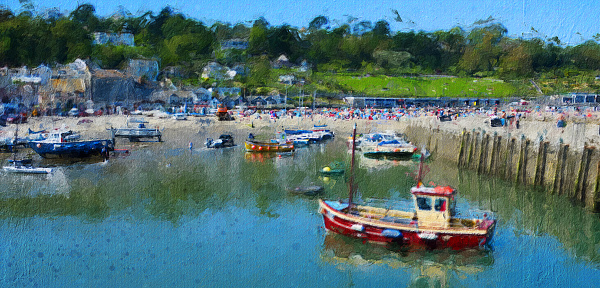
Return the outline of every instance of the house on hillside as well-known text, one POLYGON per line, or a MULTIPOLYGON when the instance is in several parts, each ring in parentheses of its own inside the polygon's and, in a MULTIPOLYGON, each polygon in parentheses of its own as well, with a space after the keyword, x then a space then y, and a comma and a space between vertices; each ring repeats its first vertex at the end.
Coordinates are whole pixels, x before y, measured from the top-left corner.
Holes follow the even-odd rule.
POLYGON ((245 50, 249 47, 249 42, 243 39, 239 39, 235 38, 237 39, 232 39, 226 40, 221 42, 221 49, 223 50, 234 49, 241 50, 245 50))
POLYGON ((218 96, 239 96, 241 93, 241 88, 239 87, 217 87, 215 88, 210 88, 209 91, 216 91, 218 96))
POLYGON ((134 35, 131 33, 115 33, 96 32, 92 34, 94 37, 93 45, 104 45, 109 44, 116 45, 135 46, 134 39, 134 35))
POLYGON ((248 100, 249 106, 255 106, 259 107, 264 106, 268 104, 266 100, 261 96, 253 96, 248 100))
POLYGON ((278 79, 280 83, 284 83, 285 84, 291 85, 296 83, 296 77, 293 75, 280 75, 278 79))
POLYGON ((205 79, 212 78, 212 79, 223 80, 221 79, 229 80, 234 78, 236 74, 235 70, 230 70, 228 67, 221 65, 216 62, 210 62, 203 68, 202 72, 201 77, 205 79))
POLYGON ((285 68, 289 68, 292 67, 292 63, 289 61, 288 57, 282 54, 274 61, 273 60, 272 67, 275 69, 285 68))

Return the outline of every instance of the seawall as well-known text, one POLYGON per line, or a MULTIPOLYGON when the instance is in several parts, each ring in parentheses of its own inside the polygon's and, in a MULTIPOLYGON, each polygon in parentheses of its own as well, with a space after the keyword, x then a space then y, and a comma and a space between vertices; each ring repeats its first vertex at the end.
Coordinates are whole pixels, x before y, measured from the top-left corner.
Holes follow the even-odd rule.
POLYGON ((491 127, 486 117, 472 116, 468 119, 461 119, 457 121, 441 122, 435 117, 424 117, 409 119, 405 132, 409 139, 420 147, 425 145, 434 157, 455 163, 461 169, 475 170, 478 174, 501 178, 519 185, 533 187, 543 193, 563 195, 595 212, 600 212, 600 153, 598 143, 600 143, 599 126, 597 121, 571 120, 565 128, 556 128, 554 121, 530 118, 521 120, 520 127, 491 127))

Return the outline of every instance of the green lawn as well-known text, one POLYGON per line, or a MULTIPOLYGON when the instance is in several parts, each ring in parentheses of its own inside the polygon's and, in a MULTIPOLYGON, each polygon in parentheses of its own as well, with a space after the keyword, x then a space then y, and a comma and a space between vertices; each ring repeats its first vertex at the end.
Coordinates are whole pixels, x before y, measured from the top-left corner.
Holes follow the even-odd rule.
POLYGON ((368 77, 331 75, 326 77, 331 77, 346 90, 351 91, 355 94, 362 94, 370 96, 395 97, 486 97, 501 98, 505 97, 529 95, 536 93, 527 81, 521 81, 514 83, 508 83, 498 79, 478 78, 465 78, 461 77, 453 78, 421 77, 402 77, 372 76, 368 77))

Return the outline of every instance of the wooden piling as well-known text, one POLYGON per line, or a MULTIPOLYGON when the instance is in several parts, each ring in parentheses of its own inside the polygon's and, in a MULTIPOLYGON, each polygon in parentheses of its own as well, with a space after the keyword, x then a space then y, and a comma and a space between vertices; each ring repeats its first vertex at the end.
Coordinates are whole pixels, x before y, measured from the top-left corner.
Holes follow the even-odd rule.
POLYGON ((519 159, 517 165, 516 179, 514 180, 518 183, 526 185, 527 181, 526 176, 527 175, 526 171, 527 167, 528 149, 530 142, 529 138, 528 140, 527 138, 524 142, 522 137, 521 150, 520 148, 519 159))
POLYGON ((482 175, 485 171, 485 165, 487 162, 487 158, 489 142, 489 134, 486 134, 484 138, 482 134, 482 142, 480 148, 479 158, 478 165, 478 173, 482 175))
POLYGON ((465 141, 468 133, 466 131, 464 128, 461 137, 461 141, 458 159, 458 167, 462 167, 463 165, 464 160, 463 160, 465 152, 465 141))
POLYGON ((594 148, 591 147, 585 146, 583 150, 576 181, 574 187, 574 197, 579 200, 583 203, 585 203, 585 192, 586 188, 587 176, 591 159, 591 154, 594 148))
POLYGON ((478 136, 476 132, 475 131, 471 137, 470 146, 467 161, 465 164, 465 167, 470 167, 474 151, 474 147, 476 143, 478 136))
POLYGON ((555 175, 555 179, 553 189, 553 193, 559 194, 559 195, 563 193, 564 183, 564 171, 567 165, 567 159, 569 144, 562 144, 560 148, 558 157, 557 162, 557 166, 555 175))
POLYGON ((504 171, 506 179, 510 179, 512 176, 512 161, 514 150, 515 143, 516 139, 512 137, 507 143, 507 150, 505 156, 505 171, 504 171))
POLYGON ((557 194, 558 192, 558 187, 560 180, 560 169, 562 165, 561 160, 562 160, 563 148, 563 144, 560 144, 558 151, 556 162, 556 166, 553 184, 551 192, 551 194, 557 194))
POLYGON ((488 175, 493 175, 498 172, 497 171, 496 163, 497 161, 501 137, 500 137, 496 134, 493 139, 491 155, 491 158, 488 170, 488 175))
POLYGON ((549 142, 545 141, 547 142, 540 141, 537 160, 536 165, 536 172, 534 182, 534 186, 537 187, 543 188, 544 186, 544 181, 546 169, 547 147, 548 149, 549 142))
POLYGON ((596 185, 592 196, 593 198, 593 205, 592 209, 595 213, 600 211, 600 162, 599 160, 597 166, 596 185))

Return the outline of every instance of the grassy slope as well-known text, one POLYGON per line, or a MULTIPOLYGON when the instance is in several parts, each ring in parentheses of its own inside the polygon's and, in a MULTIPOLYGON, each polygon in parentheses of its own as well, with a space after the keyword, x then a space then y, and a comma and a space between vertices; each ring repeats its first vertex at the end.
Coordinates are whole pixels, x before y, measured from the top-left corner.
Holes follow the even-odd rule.
POLYGON ((347 90, 351 91, 355 94, 361 94, 373 96, 394 97, 480 97, 499 98, 522 95, 535 94, 528 83, 522 81, 508 83, 497 79, 460 77, 452 78, 416 77, 415 78, 401 77, 373 76, 369 77, 347 76, 340 76, 336 75, 331 77, 347 90))
MULTIPOLYGON (((322 73, 317 72, 312 75, 313 80, 304 87, 305 91, 312 91, 316 90, 337 93, 344 91, 357 95, 384 97, 445 97, 494 98, 538 96, 540 95, 528 79, 506 81, 490 78, 457 77, 453 78, 431 77, 392 77, 380 75, 366 77, 359 75, 350 75, 322 73)), ((578 76, 568 76, 557 79, 551 79, 544 77, 534 80, 545 95, 560 94, 571 92, 586 92, 593 93, 600 89, 600 81, 594 78, 600 71, 592 71, 588 73, 581 72, 578 76)), ((277 76, 291 73, 291 71, 282 69, 274 70, 272 82, 268 85, 284 93, 286 86, 277 81, 277 76)), ((299 87, 288 86, 290 94, 294 95, 298 93, 299 87)))

